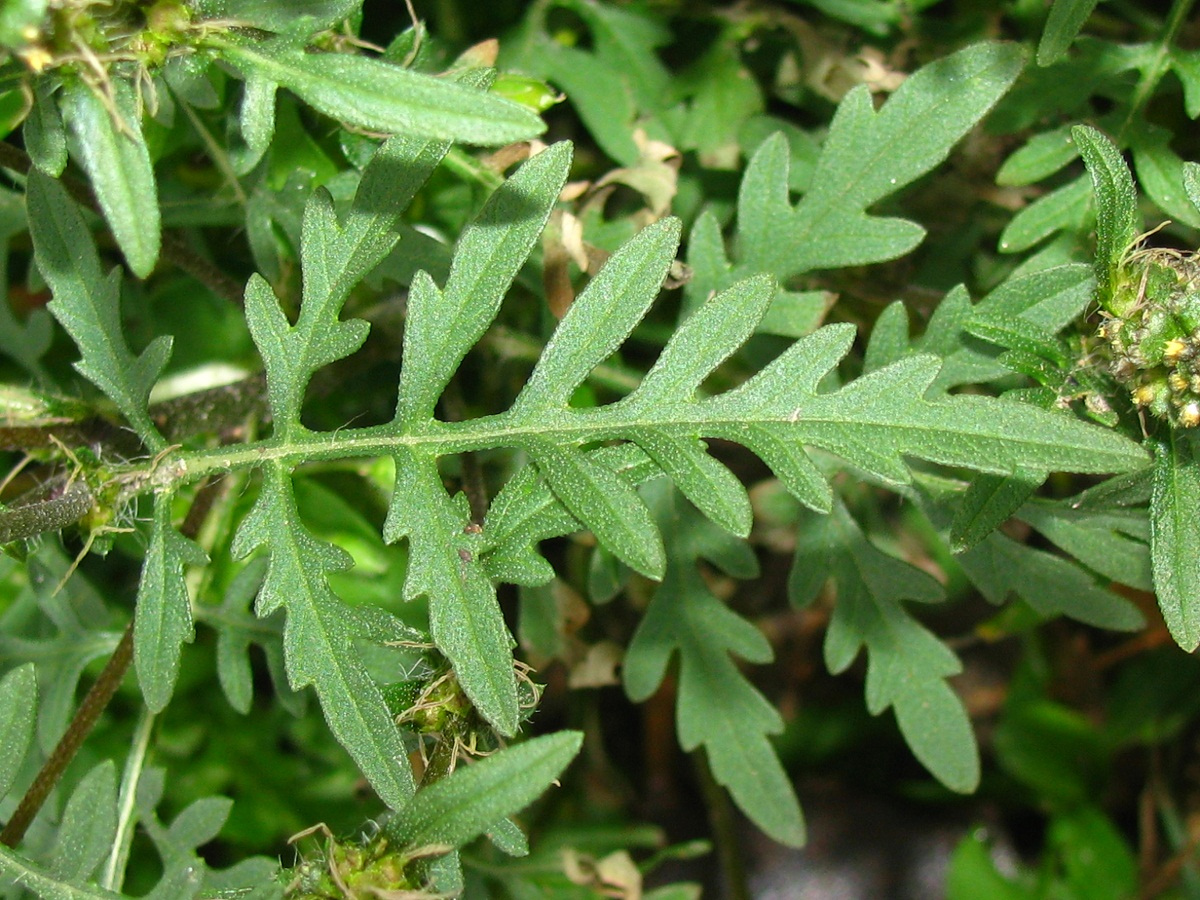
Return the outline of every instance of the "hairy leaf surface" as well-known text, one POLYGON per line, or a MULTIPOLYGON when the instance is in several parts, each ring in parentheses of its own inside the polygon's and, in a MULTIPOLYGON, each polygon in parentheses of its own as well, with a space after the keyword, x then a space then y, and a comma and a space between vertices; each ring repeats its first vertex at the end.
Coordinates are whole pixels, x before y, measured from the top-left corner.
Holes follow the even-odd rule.
POLYGON ((312 107, 336 119, 373 131, 494 146, 533 137, 546 128, 534 111, 499 97, 479 94, 452 81, 412 71, 382 60, 339 53, 307 53, 288 42, 266 44, 243 41, 220 44, 224 55, 251 76, 288 88, 312 107))
POLYGON ((294 689, 313 684, 333 734, 346 747, 381 798, 392 808, 398 808, 412 793, 415 787, 404 745, 381 692, 364 667, 355 646, 355 621, 327 584, 326 571, 348 568, 350 560, 343 550, 315 540, 300 521, 288 472, 278 464, 265 465, 260 497, 238 531, 233 552, 241 557, 262 546, 271 558, 255 610, 262 618, 283 607, 287 612, 284 640, 288 677, 294 689))
POLYGON ((106 278, 102 273, 94 242, 77 208, 59 183, 36 171, 29 176, 27 192, 31 228, 38 266, 55 296, 48 307, 78 345, 83 356, 75 368, 99 387, 116 405, 150 450, 161 451, 167 444, 148 416, 149 393, 170 356, 171 338, 164 336, 155 339, 141 354, 135 355, 128 347, 119 315, 120 271, 114 268, 106 278))
POLYGON ((184 564, 203 565, 209 560, 197 545, 180 534, 171 524, 171 496, 163 495, 155 499, 152 529, 139 587, 134 628, 134 659, 139 681, 148 706, 152 712, 161 712, 170 699, 178 673, 182 643, 191 641, 194 636, 189 596, 184 577, 184 564))

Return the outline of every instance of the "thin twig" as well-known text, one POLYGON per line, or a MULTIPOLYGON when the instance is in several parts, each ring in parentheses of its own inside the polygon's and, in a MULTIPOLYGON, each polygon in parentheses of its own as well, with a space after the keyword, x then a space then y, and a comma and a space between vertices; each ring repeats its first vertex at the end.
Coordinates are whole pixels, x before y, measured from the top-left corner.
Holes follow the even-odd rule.
POLYGON ((751 900, 746 871, 736 825, 728 796, 725 791, 717 782, 711 770, 705 751, 699 748, 692 754, 694 765, 701 788, 726 886, 726 896, 731 900, 751 900))

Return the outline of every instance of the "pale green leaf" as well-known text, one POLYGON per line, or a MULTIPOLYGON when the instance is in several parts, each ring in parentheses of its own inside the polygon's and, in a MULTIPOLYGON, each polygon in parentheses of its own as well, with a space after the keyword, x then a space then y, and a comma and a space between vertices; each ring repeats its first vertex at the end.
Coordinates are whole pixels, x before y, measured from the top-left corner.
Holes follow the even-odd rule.
POLYGON ((1089 126, 1077 126, 1072 129, 1072 135, 1090 174, 1095 197, 1097 225, 1096 271, 1102 299, 1111 296, 1119 265, 1124 255, 1136 238, 1142 223, 1137 207, 1137 194, 1128 168, 1116 146, 1104 134, 1089 126))
POLYGON ((276 97, 278 85, 263 78, 250 77, 246 80, 238 112, 238 123, 241 137, 244 144, 231 147, 230 155, 234 171, 240 175, 246 175, 259 163, 269 147, 275 132, 276 97))
MULTIPOLYGON (((490 545, 484 563, 493 578, 523 585, 541 585, 553 579, 554 571, 534 547, 539 540, 572 533, 583 527, 566 508, 533 466, 521 468, 506 484, 490 505, 483 532, 490 545)), ((605 466, 635 486, 661 474, 660 470, 640 447, 631 443, 590 451, 589 456, 595 464, 605 466)))
POLYGON ((134 629, 134 660, 139 682, 148 707, 153 712, 160 712, 170 700, 178 673, 182 643, 191 641, 194 636, 189 596, 184 576, 184 565, 203 565, 209 560, 199 546, 179 533, 171 524, 171 495, 165 494, 155 498, 150 544, 146 552, 138 593, 134 629))
POLYGON ((220 42, 220 53, 248 76, 284 86, 320 112, 351 125, 373 131, 486 145, 498 145, 533 137, 544 130, 544 125, 533 111, 497 96, 482 95, 453 81, 415 72, 376 58, 338 53, 308 53, 289 44, 264 44, 248 41, 220 42))
POLYGON ((119 301, 120 270, 115 269, 104 278, 94 244, 81 215, 60 184, 36 171, 29 175, 27 191, 30 225, 38 267, 55 297, 48 307, 79 347, 83 358, 75 366, 112 400, 150 450, 161 451, 167 444, 148 416, 149 395, 170 354, 171 338, 157 337, 140 355, 133 354, 127 345, 120 318, 119 301))
MULTIPOLYGON (((826 636, 825 659, 834 674, 848 667, 864 644, 868 654, 866 695, 868 710, 876 715, 893 706, 903 735, 916 756, 945 786, 960 792, 973 791, 979 780, 979 753, 963 706, 944 681, 962 669, 955 655, 905 610, 902 601, 934 602, 943 598, 941 587, 930 575, 877 549, 868 540, 840 501, 823 531, 824 546, 806 546, 806 552, 819 551, 837 584, 837 604, 826 636)), ((815 562, 798 554, 794 566, 806 566, 815 562)))
POLYGON ((703 746, 715 779, 729 790, 737 806, 773 839, 792 846, 803 844, 805 835, 803 819, 791 785, 766 735, 783 730, 780 715, 740 672, 731 653, 760 664, 771 661, 771 647, 759 630, 727 607, 710 592, 696 564, 703 557, 744 576, 754 574, 754 559, 747 546, 704 521, 665 484, 657 483, 647 488, 661 527, 668 532, 669 563, 663 579, 643 617, 626 654, 623 670, 624 689, 637 702, 652 695, 664 678, 672 655, 678 652, 677 725, 681 747, 690 751, 703 746))
POLYGON ((1043 67, 1051 65, 1062 58, 1097 4, 1098 0, 1054 0, 1038 46, 1036 60, 1038 65, 1043 67))
POLYGON ((347 749, 382 800, 391 808, 399 808, 412 794, 415 786, 403 742, 380 690, 365 669, 356 646, 355 620, 328 587, 326 571, 345 569, 351 561, 342 550, 314 539, 300 523, 288 471, 276 462, 263 465, 263 485, 257 502, 238 530, 233 549, 236 556, 244 556, 259 546, 265 547, 271 558, 255 610, 262 618, 283 607, 287 612, 284 640, 288 678, 294 689, 313 684, 332 732, 347 749))
POLYGON ((521 810, 549 788, 579 751, 583 735, 574 731, 561 731, 554 734, 537 737, 455 770, 451 775, 422 790, 387 823, 385 830, 390 840, 401 847, 414 848, 433 846, 459 848, 494 827, 497 822, 521 810))
POLYGON ((314 33, 330 27, 351 16, 361 7, 361 0, 195 0, 192 4, 198 14, 206 18, 234 19, 247 25, 269 31, 285 32, 298 28, 304 29, 306 33, 314 33))
POLYGON ((562 141, 530 159, 489 198, 488 203, 460 237, 445 289, 439 290, 428 276, 418 275, 411 288, 404 341, 404 360, 397 413, 398 421, 415 421, 432 416, 434 404, 461 361, 491 323, 509 286, 536 244, 567 177, 571 159, 571 144, 562 141))
POLYGON ((117 823, 116 799, 117 795, 115 767, 111 760, 105 760, 89 771, 75 788, 64 810, 54 844, 46 860, 47 869, 52 876, 66 882, 85 883, 111 850, 117 823))
POLYGON ((1008 476, 981 475, 974 480, 963 496, 950 528, 951 551, 957 553, 969 549, 1005 522, 1030 498, 1046 479, 1046 473, 1020 468, 1008 476))
POLYGON ((179 861, 168 867, 153 891, 145 895, 141 900, 194 900, 203 884, 206 867, 202 861, 193 856, 192 859, 179 861))
POLYGON ((221 608, 221 625, 218 630, 216 652, 216 665, 219 682, 229 704, 238 712, 244 714, 249 713, 253 699, 253 676, 249 655, 253 623, 245 609, 260 589, 268 561, 267 557, 255 557, 235 575, 226 591, 221 608))
POLYGON ((1200 645, 1200 530, 1196 526, 1196 512, 1200 507, 1200 456, 1196 435, 1176 429, 1167 444, 1158 444, 1155 449, 1154 478, 1150 511, 1154 583, 1163 617, 1173 637, 1184 650, 1190 652, 1200 645))
MULTIPOLYGON (((934 357, 912 356, 864 376, 832 393, 810 393, 814 377, 836 365, 845 345, 831 325, 798 342, 743 387, 704 402, 714 419, 750 423, 780 439, 820 446, 886 479, 907 481, 902 456, 910 455, 949 465, 961 465, 1005 475, 1019 466, 1037 470, 1122 471, 1144 464, 1144 451, 1114 433, 1086 426, 1070 417, 995 398, 979 396, 954 396, 935 403, 924 398, 938 370, 934 357)), ((756 446, 743 429, 728 426, 704 432, 756 446)))
POLYGON ((624 403, 636 407, 691 400, 702 381, 748 339, 771 303, 775 288, 769 277, 759 276, 745 281, 712 297, 687 317, 671 336, 655 364, 636 391, 624 403))
POLYGON ((1084 623, 1115 630, 1135 630, 1144 624, 1143 617, 1129 601, 1099 584, 1094 577, 1067 560, 1038 549, 1021 544, 994 531, 975 546, 955 558, 968 577, 991 603, 1000 605, 1013 596, 1019 597, 1041 615, 1048 618, 1063 614, 1084 623))
POLYGON ((712 521, 736 536, 748 537, 752 524, 753 512, 745 488, 730 470, 709 456, 703 443, 687 438, 677 438, 664 431, 646 429, 631 436, 672 480, 680 491, 712 521))
POLYGON ((21 769, 32 739, 37 699, 36 679, 33 663, 27 663, 6 673, 0 683, 0 797, 6 795, 11 788, 21 769))
POLYGON ((1069 125, 1035 135, 1023 146, 1008 157, 995 176, 996 183, 1002 185, 1024 185, 1036 183, 1058 171, 1075 159, 1079 152, 1072 139, 1069 125))
POLYGON ((1188 161, 1183 163, 1183 184, 1189 200, 1196 210, 1200 212, 1200 164, 1188 161))
POLYGON ((1017 253, 1028 249, 1060 230, 1076 227, 1082 224, 1089 206, 1088 183, 1086 177, 1081 176, 1039 198, 1016 214, 1002 232, 998 241, 999 250, 1004 253, 1017 253))
POLYGON ((1040 501, 1024 505, 1017 517, 1031 525, 1046 538, 1092 570, 1113 581, 1147 591, 1154 590, 1149 540, 1149 528, 1144 509, 1098 508, 1079 508, 1072 502, 1049 503, 1040 501))
POLYGON ((1183 48, 1173 45, 1168 48, 1172 68, 1182 84, 1184 89, 1185 108, 1188 116, 1193 119, 1200 117, 1200 50, 1183 48))
POLYGON ((504 735, 515 734, 519 721, 518 698, 513 667, 511 638, 497 600, 494 585, 477 559, 481 546, 481 536, 469 529, 469 512, 462 494, 454 503, 443 488, 434 458, 412 450, 396 452, 396 478, 392 501, 383 533, 389 543, 406 536, 409 541, 409 569, 405 584, 405 596, 410 599, 422 594, 429 597, 431 634, 438 647, 454 667, 457 680, 482 716, 504 735))
POLYGON ((71 154, 85 170, 108 225, 134 273, 145 279, 153 269, 159 253, 161 230, 157 193, 152 165, 142 132, 139 105, 130 81, 120 78, 111 82, 112 93, 105 98, 94 88, 77 79, 68 79, 63 85, 60 102, 70 141, 71 154))
POLYGON ((1158 205, 1161 210, 1173 219, 1194 228, 1200 227, 1200 215, 1185 194, 1183 183, 1183 159, 1169 147, 1172 134, 1166 129, 1148 127, 1140 128, 1132 145, 1133 161, 1138 181, 1146 195, 1158 205))
POLYGON ((338 315, 350 291, 389 254, 397 239, 396 229, 403 211, 449 149, 448 142, 398 136, 382 144, 367 165, 344 225, 337 220, 328 192, 317 190, 306 205, 302 227, 301 255, 305 289, 299 317, 294 327, 288 322, 267 282, 259 276, 252 277, 246 288, 246 319, 265 362, 275 428, 285 434, 299 427, 299 413, 308 381, 316 370, 355 351, 366 337, 367 323, 360 321, 340 321, 338 315))

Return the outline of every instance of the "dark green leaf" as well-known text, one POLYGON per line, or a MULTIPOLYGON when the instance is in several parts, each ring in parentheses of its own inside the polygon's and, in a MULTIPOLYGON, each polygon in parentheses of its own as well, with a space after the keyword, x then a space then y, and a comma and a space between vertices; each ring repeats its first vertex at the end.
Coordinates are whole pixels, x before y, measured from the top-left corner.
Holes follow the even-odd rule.
POLYGON ((496 597, 495 587, 477 558, 481 548, 480 534, 472 533, 465 497, 459 495, 453 502, 442 486, 435 458, 409 450, 396 453, 396 481, 383 535, 389 543, 407 536, 411 558, 405 585, 405 597, 411 599, 423 594, 429 597, 431 634, 439 649, 453 663, 458 681, 482 716, 504 735, 515 735, 519 722, 518 698, 513 668, 512 642, 496 597))
POLYGON ((251 77, 285 87, 319 111, 348 124, 374 131, 495 146, 532 137, 543 131, 545 126, 533 111, 502 98, 485 95, 450 81, 405 69, 377 59, 338 53, 307 53, 290 45, 264 44, 241 41, 220 43, 221 54, 251 77))
POLYGON ((1189 653, 1200 644, 1200 530, 1196 526, 1196 512, 1200 507, 1200 454, 1196 436, 1189 432, 1174 431, 1168 443, 1155 446, 1154 485, 1150 508, 1154 583, 1164 619, 1176 642, 1189 653))
POLYGON ((572 147, 566 142, 557 144, 529 160, 494 193, 476 219, 463 231, 445 288, 440 290, 421 272, 412 285, 405 335, 405 350, 397 415, 398 421, 413 422, 432 416, 434 404, 468 350, 474 345, 493 320, 510 285, 537 242, 567 177, 572 147))
POLYGON ((387 823, 386 832, 397 845, 413 849, 428 847, 459 848, 491 828, 499 821, 523 809, 550 786, 579 751, 583 736, 579 732, 561 731, 524 742, 457 770, 448 777, 422 790, 387 823))
POLYGON ((747 546, 703 520, 665 484, 661 482, 647 488, 661 527, 668 536, 669 564, 627 652, 623 669, 624 689, 636 702, 651 696, 663 680, 672 654, 679 652, 677 727, 681 746, 688 751, 703 746, 715 779, 727 788, 740 809, 775 840, 795 847, 805 842, 804 822, 795 795, 766 735, 782 730, 780 715, 740 672, 730 654, 761 663, 770 661, 773 652, 759 629, 724 605, 709 590, 697 566, 701 557, 738 571, 730 574, 753 575, 756 566, 747 546))
POLYGON ((1129 170, 1117 147, 1101 132, 1088 126, 1077 126, 1072 129, 1072 135, 1088 168, 1094 190, 1097 220, 1096 271, 1103 298, 1111 296, 1118 268, 1126 252, 1136 238, 1141 226, 1137 205, 1137 196, 1129 170))
POLYGON ((60 184, 36 171, 29 176, 27 191, 31 228, 38 266, 55 296, 48 307, 78 345, 83 356, 75 367, 98 386, 115 404, 150 449, 157 452, 166 448, 166 442, 148 416, 149 395, 170 354, 171 338, 159 336, 140 355, 134 355, 128 347, 120 318, 119 303, 120 270, 115 268, 106 279, 102 274, 95 246, 79 212, 60 184))
POLYGON ((1010 518, 1033 494, 1046 478, 1046 472, 1019 469, 1009 476, 981 475, 974 480, 963 497, 950 528, 951 548, 953 552, 960 553, 972 547, 1010 518))
POLYGON ((83 883, 90 879, 94 871, 110 853, 117 824, 117 811, 116 770, 111 760, 106 760, 93 768, 77 785, 65 807, 55 842, 46 861, 47 868, 54 877, 70 883, 83 883))
POLYGON ((233 552, 242 557, 261 545, 271 554, 267 574, 255 609, 262 618, 283 607, 287 612, 284 638, 288 678, 294 689, 313 684, 333 735, 345 746, 382 800, 391 808, 399 808, 412 794, 415 786, 403 742, 378 686, 365 671, 356 646, 355 621, 327 585, 326 571, 345 569, 350 561, 343 550, 315 540, 301 524, 288 472, 277 464, 264 465, 264 479, 260 497, 238 531, 233 552))

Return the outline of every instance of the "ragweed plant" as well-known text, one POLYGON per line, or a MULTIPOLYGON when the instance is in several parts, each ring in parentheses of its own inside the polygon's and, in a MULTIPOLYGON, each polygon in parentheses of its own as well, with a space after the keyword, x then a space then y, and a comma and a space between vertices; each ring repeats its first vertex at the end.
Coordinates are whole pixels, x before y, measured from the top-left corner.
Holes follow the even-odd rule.
MULTIPOLYGON (((773 691, 740 665, 772 663, 776 650, 729 585, 756 576, 766 556, 757 521, 789 534, 788 603, 824 620, 824 665, 843 674, 865 650, 865 709, 891 712, 914 757, 944 790, 972 792, 982 772, 968 708, 950 680, 963 669, 954 643, 913 610, 947 598, 937 567, 886 536, 884 498, 901 497, 953 574, 1033 623, 1062 616, 1114 631, 1140 628, 1143 614, 1107 582, 1148 586, 1148 544, 1103 484, 1075 500, 1035 496, 1051 472, 1144 479, 1152 452, 1158 466, 1154 520, 1154 587, 1188 590, 1159 549, 1196 540, 1179 511, 1192 477, 1126 427, 1137 405, 1164 414, 1174 441, 1192 418, 1193 294, 1167 277, 1184 257, 1133 251, 1128 209, 1102 210, 1097 269, 1071 257, 1031 259, 981 285, 946 284, 923 336, 911 337, 903 304, 872 311, 861 273, 919 251, 931 233, 905 211, 958 145, 1026 83, 1029 51, 1019 43, 980 39, 891 66, 867 51, 820 75, 805 68, 820 36, 784 5, 700 15, 709 43, 674 74, 658 51, 671 37, 662 10, 581 0, 532 3, 514 33, 454 55, 419 23, 395 36, 367 35, 360 2, 19 2, 0 13, 11 124, 0 232, 27 276, 0 314, 0 347, 11 360, 0 438, 15 458, 0 525, 4 542, 0 791, 8 793, 0 872, 14 897, 420 898, 483 890, 639 894, 642 875, 623 844, 563 821, 588 787, 563 774, 585 737, 553 722, 587 723, 589 763, 603 762, 603 736, 562 690, 620 684, 631 701, 664 700, 716 806, 727 797, 772 840, 799 847, 806 837, 800 801, 773 738, 787 726, 773 691), (1106 344, 1077 338, 1104 374, 1088 382, 1071 332, 1099 286, 1106 344), (248 851, 223 870, 203 847, 231 832, 248 851), (771 110, 766 91, 826 123, 808 131, 771 110), (542 856, 514 818, 544 794, 532 817, 554 849, 542 856), (76 710, 74 686, 99 657, 111 660, 76 710), (1067 555, 997 528, 1014 516, 1067 555), (163 863, 155 883, 136 840, 139 822, 163 863), (137 712, 129 729, 100 715, 112 698, 137 712), (302 847, 293 865, 269 859, 291 833, 302 847), (570 105, 545 144, 539 140, 558 100, 570 105), (1126 382, 1132 401, 1102 394, 1106 378, 1126 382), (860 353, 855 322, 871 328, 860 353)), ((888 5, 864 4, 853 26, 883 37, 913 25, 888 5)), ((1119 177, 1102 144, 1083 131, 1084 161, 1119 177)), ((1046 28, 1068 46, 1080 22, 1046 28)), ((685 883, 646 896, 696 896, 685 883)))

